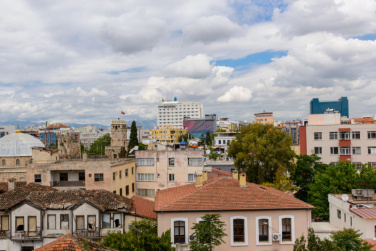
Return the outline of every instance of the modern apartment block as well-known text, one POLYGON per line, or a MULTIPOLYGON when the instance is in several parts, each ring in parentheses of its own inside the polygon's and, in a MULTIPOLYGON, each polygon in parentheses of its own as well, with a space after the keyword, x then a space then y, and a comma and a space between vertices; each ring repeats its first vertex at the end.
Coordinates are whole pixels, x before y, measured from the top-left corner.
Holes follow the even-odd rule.
POLYGON ((176 128, 183 128, 183 121, 184 117, 197 118, 203 118, 204 113, 202 104, 198 102, 179 102, 175 97, 173 101, 166 101, 162 100, 158 105, 157 124, 158 128, 163 125, 170 125, 176 128))
POLYGON ((256 123, 260 123, 265 125, 268 124, 274 124, 273 112, 267 112, 264 110, 263 112, 254 114, 255 118, 254 122, 256 123))
POLYGON ((325 113, 327 109, 331 109, 335 111, 340 113, 342 116, 349 117, 349 112, 348 101, 347 97, 342 97, 337 101, 321 101, 320 102, 318 98, 313 98, 310 103, 310 114, 321 114, 325 113))
POLYGON ((153 200, 157 191, 173 187, 175 187, 196 182, 195 181, 195 174, 202 173, 204 168, 203 161, 203 150, 195 150, 192 148, 184 150, 168 150, 140 151, 136 151, 135 155, 136 159, 136 191, 138 196, 142 196, 151 200, 153 200))
POLYGON ((351 161, 360 167, 362 163, 369 163, 374 166, 376 166, 376 123, 368 124, 363 123, 358 119, 354 119, 343 121, 339 113, 328 113, 326 114, 310 114, 308 117, 308 126, 300 126, 300 148, 301 154, 315 154, 321 157, 321 161, 328 164, 331 163, 335 164, 339 161, 351 161))
POLYGON ((4 136, 8 135, 15 132, 16 128, 15 130, 15 126, 11 125, 0 125, 0 138, 4 136))

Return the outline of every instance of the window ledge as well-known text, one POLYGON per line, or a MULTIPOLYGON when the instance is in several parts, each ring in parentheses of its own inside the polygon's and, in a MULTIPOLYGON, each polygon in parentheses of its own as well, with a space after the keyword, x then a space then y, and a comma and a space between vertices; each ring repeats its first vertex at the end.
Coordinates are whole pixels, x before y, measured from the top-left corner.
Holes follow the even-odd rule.
POLYGON ((255 244, 258 246, 263 246, 268 245, 272 245, 272 242, 259 242, 255 244))
POLYGON ((248 244, 246 243, 237 243, 239 244, 235 243, 230 245, 233 246, 248 246, 248 244))

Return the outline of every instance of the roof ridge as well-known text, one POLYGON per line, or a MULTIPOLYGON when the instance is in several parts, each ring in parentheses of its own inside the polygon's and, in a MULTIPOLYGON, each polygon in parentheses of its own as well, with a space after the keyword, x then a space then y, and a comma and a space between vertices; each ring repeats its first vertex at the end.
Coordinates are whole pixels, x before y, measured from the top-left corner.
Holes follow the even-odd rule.
POLYGON ((68 233, 51 242, 35 250, 40 251, 47 250, 54 246, 55 245, 59 243, 68 239, 71 235, 72 234, 68 233))
MULTIPOLYGON (((156 210, 160 210, 170 205, 171 204, 172 204, 189 196, 196 193, 201 190, 205 187, 207 187, 215 183, 224 178, 229 178, 227 177, 220 177, 213 180, 213 181, 207 184, 205 184, 197 189, 198 190, 195 190, 181 197, 176 200, 169 203, 158 209, 156 210)), ((188 184, 192 186, 196 184, 188 184)), ((177 186, 176 188, 178 188, 177 186)))

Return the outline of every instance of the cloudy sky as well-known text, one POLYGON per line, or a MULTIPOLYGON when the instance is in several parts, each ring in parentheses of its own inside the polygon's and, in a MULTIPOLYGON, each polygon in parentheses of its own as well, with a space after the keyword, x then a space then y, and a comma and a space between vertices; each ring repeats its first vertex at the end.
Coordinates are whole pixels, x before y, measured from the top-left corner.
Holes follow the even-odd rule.
POLYGON ((115 0, 101 1, 89 0, 41 1, 4 0, 0 2, 0 121, 21 120, 110 124, 111 120, 120 117, 120 111, 124 111, 126 120, 143 120, 156 119, 156 107, 162 98, 169 99, 176 97, 181 101, 198 101, 204 103, 204 113, 215 113, 220 117, 227 117, 233 120, 252 120, 254 113, 264 110, 273 111, 278 120, 287 120, 307 117, 309 110, 309 102, 314 96, 324 100, 336 100, 342 96, 349 97, 350 117, 376 114, 376 1, 370 0, 323 0, 203 0, 178 1, 174 0, 115 0))

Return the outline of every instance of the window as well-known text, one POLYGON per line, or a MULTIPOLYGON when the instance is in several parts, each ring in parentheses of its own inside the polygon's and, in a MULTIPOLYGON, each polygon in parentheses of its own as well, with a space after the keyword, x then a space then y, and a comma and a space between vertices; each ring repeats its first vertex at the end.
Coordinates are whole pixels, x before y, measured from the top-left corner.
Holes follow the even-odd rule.
POLYGON ((85 181, 85 173, 83 172, 79 172, 79 181, 85 181))
POLYGON ((116 173, 114 171, 113 173, 113 178, 114 182, 116 178, 116 173))
POLYGON ((169 182, 174 182, 175 180, 174 174, 169 174, 169 182))
POLYGON ((317 154, 322 154, 322 147, 314 147, 314 153, 317 154))
POLYGON ((122 177, 122 171, 119 171, 119 179, 123 178, 122 177))
POLYGON ((169 166, 174 166, 174 158, 170 158, 168 160, 169 162, 169 166))
POLYGON ((328 137, 332 140, 338 139, 338 133, 336 132, 330 132, 329 135, 331 137, 328 137))
POLYGON ((84 230, 85 228, 84 220, 84 216, 76 216, 76 229, 79 230, 84 230))
POLYGON ((352 147, 352 154, 361 154, 361 147, 352 147))
POLYGON ((35 237, 37 235, 36 216, 29 216, 28 219, 28 236, 31 237, 35 237))
POLYGON ((259 229, 259 234, 258 238, 259 242, 268 242, 269 240, 269 226, 268 219, 260 219, 259 221, 258 219, 259 229))
POLYGON ((119 193, 120 196, 122 196, 122 188, 120 188, 119 193))
POLYGON ((137 181, 155 181, 155 175, 153 174, 146 174, 140 173, 138 174, 137 175, 137 181))
POLYGON ((95 174, 94 175, 94 180, 95 182, 99 182, 104 181, 103 173, 97 173, 95 174))
POLYGON ((322 138, 322 132, 314 132, 314 140, 321 140, 322 138))
POLYGON ((221 140, 218 140, 218 144, 221 144, 221 140))
POLYGON ((137 165, 140 166, 153 166, 154 164, 154 158, 137 158, 137 165))
POLYGON ((369 131, 367 132, 368 138, 369 139, 376 139, 376 131, 369 131))
POLYGON ((132 192, 136 191, 135 190, 135 187, 133 182, 132 184, 132 192))
POLYGON ((115 213, 114 216, 114 228, 121 228, 122 226, 122 219, 121 214, 119 214, 115 213))
POLYGON ((282 238, 280 242, 282 244, 294 244, 295 239, 294 224, 294 216, 290 215, 281 215, 283 216, 279 216, 279 222, 280 226, 279 227, 279 233, 283 234, 282 235, 282 238))
POLYGON ((3 159, 2 161, 2 165, 5 166, 6 165, 6 161, 3 159))
POLYGON ((337 218, 340 219, 341 219, 341 210, 338 210, 337 208, 337 218))
POLYGON ((134 173, 134 167, 132 167, 132 171, 131 171, 133 175, 134 173))
POLYGON ((350 132, 340 132, 340 140, 349 140, 350 138, 350 132))
POLYGON ((16 166, 19 166, 20 164, 20 160, 18 159, 16 159, 16 166))
POLYGON ((340 154, 343 155, 350 155, 350 147, 340 147, 340 154))
POLYGON ((60 173, 60 181, 68 181, 68 173, 60 173))
POLYGON ((128 169, 125 169, 125 177, 128 177, 128 169))
POLYGON ((282 241, 291 241, 291 219, 289 218, 286 218, 282 219, 282 241))
POLYGON ((353 131, 352 134, 352 139, 360 139, 360 131, 353 131))
POLYGON ((333 154, 338 154, 338 147, 330 147, 330 154, 335 155, 333 154))
POLYGON ((47 215, 47 229, 56 229, 56 215, 47 215))
POLYGON ((195 178, 194 174, 188 174, 188 182, 195 182, 195 178))
POLYGON ((368 154, 376 154, 376 147, 368 147, 368 154))
POLYGON ((102 228, 111 228, 111 215, 107 213, 104 213, 102 216, 102 228))
POLYGON ((69 229, 69 214, 61 214, 60 217, 60 229, 69 229))
POLYGON ((41 181, 41 174, 35 174, 34 177, 34 182, 36 183, 40 183, 41 181))
POLYGON ((127 185, 126 188, 126 195, 129 195, 129 185, 127 185))
POLYGON ((153 189, 137 189, 137 195, 142 196, 154 197, 155 195, 155 190, 153 189))
POLYGON ((187 239, 187 228, 188 220, 186 219, 172 219, 173 224, 172 229, 173 229, 172 234, 173 238, 172 241, 174 244, 177 243, 186 243, 187 239))
POLYGON ((202 158, 188 158, 188 166, 202 166, 202 158))
POLYGON ((346 222, 346 213, 344 213, 344 222, 346 222))
POLYGON ((1 216, 1 230, 7 231, 8 229, 9 231, 9 216, 1 216))
POLYGON ((16 217, 16 226, 15 224, 16 228, 16 231, 24 231, 24 217, 16 217))
POLYGON ((94 231, 96 228, 96 216, 94 215, 90 215, 92 216, 88 216, 87 219, 87 230, 90 231, 94 231))
POLYGON ((244 231, 245 227, 244 226, 244 219, 233 219, 233 242, 244 242, 244 236, 245 238, 244 231))

